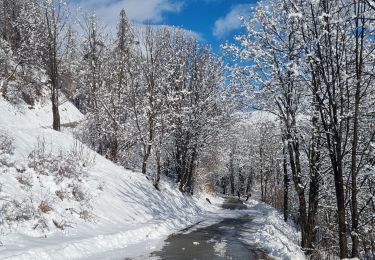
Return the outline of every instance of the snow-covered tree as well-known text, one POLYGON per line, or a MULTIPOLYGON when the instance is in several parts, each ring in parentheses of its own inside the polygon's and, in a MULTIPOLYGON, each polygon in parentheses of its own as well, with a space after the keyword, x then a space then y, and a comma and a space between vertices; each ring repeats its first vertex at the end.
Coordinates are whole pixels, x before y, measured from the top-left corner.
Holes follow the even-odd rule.
MULTIPOLYGON (((370 126, 373 121, 369 107, 373 102, 374 83, 371 71, 374 65, 373 54, 374 44, 372 35, 374 10, 371 6, 371 1, 263 1, 256 7, 252 18, 243 20, 248 33, 236 38, 239 44, 225 46, 226 50, 242 62, 232 70, 232 75, 238 85, 247 87, 251 106, 274 113, 279 117, 282 123, 282 131, 289 162, 294 188, 298 195, 299 205, 299 221, 302 233, 302 246, 311 254, 314 247, 324 247, 332 243, 338 243, 340 249, 338 254, 343 258, 349 256, 348 244, 352 245, 351 256, 356 257, 360 256, 359 229, 361 218, 369 220, 365 215, 359 217, 358 202, 362 205, 362 213, 368 206, 368 200, 364 199, 369 191, 369 187, 362 189, 366 184, 366 166, 369 162, 370 145, 373 139, 373 131, 370 126), (337 224, 335 236, 329 227, 333 218, 337 224), (336 206, 336 211, 323 207, 324 203, 336 206), (323 238, 322 233, 325 229, 330 233, 323 238), (320 220, 321 230, 315 228, 320 220), (322 218, 325 213, 330 218, 322 218), (335 195, 333 201, 331 188, 335 195), (351 234, 350 240, 347 233, 351 234)), ((367 246, 363 245, 362 254, 366 251, 367 246)), ((364 226, 370 223, 365 221, 364 226)))

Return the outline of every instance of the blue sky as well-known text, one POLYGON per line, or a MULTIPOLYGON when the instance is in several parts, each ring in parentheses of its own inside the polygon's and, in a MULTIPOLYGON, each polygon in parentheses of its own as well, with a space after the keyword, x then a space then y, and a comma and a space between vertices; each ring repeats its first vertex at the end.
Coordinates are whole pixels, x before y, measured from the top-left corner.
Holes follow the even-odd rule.
POLYGON ((94 10, 102 21, 110 26, 115 26, 117 21, 118 14, 123 7, 126 11, 128 16, 134 23, 147 23, 180 26, 197 34, 201 40, 210 44, 218 51, 220 43, 232 39, 234 35, 241 30, 241 23, 238 18, 243 15, 249 15, 251 6, 255 4, 257 0, 71 0, 76 4, 80 5, 85 9, 94 10))

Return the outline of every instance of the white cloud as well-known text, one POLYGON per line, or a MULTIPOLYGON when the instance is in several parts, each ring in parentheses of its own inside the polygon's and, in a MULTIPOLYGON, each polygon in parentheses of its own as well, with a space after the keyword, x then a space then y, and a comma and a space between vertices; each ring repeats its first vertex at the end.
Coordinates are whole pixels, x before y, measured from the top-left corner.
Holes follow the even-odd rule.
MULTIPOLYGON (((147 25, 148 27, 148 22, 151 22, 150 26, 157 28, 158 27, 164 27, 177 28, 169 25, 162 25, 164 21, 163 15, 167 12, 180 12, 186 0, 107 0, 82 0, 76 4, 85 12, 88 11, 95 11, 96 16, 99 20, 100 24, 108 37, 112 37, 117 25, 121 9, 125 10, 128 18, 132 21, 137 37, 142 38, 142 32, 143 34, 147 25)), ((207 41, 200 33, 190 30, 182 28, 178 28, 178 29, 183 31, 187 35, 193 37, 202 42, 207 41)), ((77 30, 83 29, 79 26, 77 30)), ((107 39, 111 41, 111 38, 107 39)))
POLYGON ((124 8, 128 16, 132 21, 140 23, 149 22, 159 22, 163 21, 163 14, 167 12, 179 12, 181 9, 183 4, 182 1, 164 0, 88 0, 84 1, 81 1, 80 5, 85 9, 87 9, 95 11, 98 17, 105 23, 109 25, 115 25, 120 11, 123 7, 124 8))
POLYGON ((218 38, 222 38, 229 34, 229 33, 238 29, 241 28, 242 22, 240 19, 241 16, 248 16, 250 13, 252 4, 241 4, 233 7, 229 13, 223 17, 219 18, 215 23, 213 31, 213 35, 218 38))

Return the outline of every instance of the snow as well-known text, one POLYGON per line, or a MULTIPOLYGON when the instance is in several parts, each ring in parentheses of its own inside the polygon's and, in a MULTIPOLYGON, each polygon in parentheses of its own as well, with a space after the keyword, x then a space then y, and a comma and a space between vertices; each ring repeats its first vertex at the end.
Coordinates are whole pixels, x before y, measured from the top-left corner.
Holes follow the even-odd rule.
POLYGON ((227 249, 227 242, 224 240, 220 241, 216 241, 214 246, 214 250, 216 254, 217 255, 221 257, 225 257, 227 249))
POLYGON ((298 246, 300 235, 297 230, 283 220, 282 215, 269 205, 255 200, 248 200, 247 205, 255 212, 251 227, 250 227, 241 234, 244 242, 263 249, 269 255, 277 259, 286 259, 301 260, 306 258, 300 247, 298 246))
POLYGON ((289 15, 288 13, 288 18, 300 18, 300 20, 303 16, 303 14, 301 13, 290 13, 289 15))
MULTIPOLYGON (((109 259, 130 257, 136 259, 147 259, 150 253, 162 247, 165 239, 171 234, 201 221, 195 228, 209 225, 222 220, 229 211, 220 209, 218 205, 222 204, 222 199, 204 194, 193 197, 183 195, 174 184, 163 179, 160 184, 160 191, 156 190, 150 181, 140 173, 130 171, 116 165, 82 145, 86 158, 95 158, 91 166, 83 169, 87 177, 82 181, 85 191, 93 195, 90 201, 92 208, 92 219, 84 220, 76 214, 62 214, 72 202, 53 200, 52 210, 42 215, 50 227, 46 230, 33 229, 33 220, 28 220, 9 226, 1 230, 0 259, 109 259), (61 230, 51 224, 54 219, 64 217, 68 219, 70 227, 61 230), (210 200, 212 204, 207 203, 206 198, 210 200)), ((32 199, 33 203, 40 201, 43 194, 48 192, 53 195, 58 186, 51 176, 36 176, 27 165, 28 156, 33 151, 40 140, 44 140, 49 150, 58 154, 62 151, 69 152, 77 141, 73 137, 71 130, 67 128, 60 132, 51 130, 52 118, 49 100, 36 105, 31 109, 25 105, 12 105, 0 97, 0 133, 7 133, 14 141, 14 154, 9 157, 14 163, 7 166, 0 165, 1 198, 12 198, 20 201, 32 199), (27 188, 16 179, 22 166, 25 168, 33 185, 27 188)), ((260 232, 244 234, 244 240, 261 245, 273 256, 284 258, 302 259, 303 254, 296 244, 297 240, 290 240, 291 234, 295 234, 291 227, 283 221, 271 207, 252 201, 250 206, 252 212, 260 217, 255 219, 260 232)), ((81 121, 85 118, 70 102, 64 102, 60 108, 62 126, 81 121)), ((215 244, 215 250, 218 254, 225 253, 225 240, 215 244)))

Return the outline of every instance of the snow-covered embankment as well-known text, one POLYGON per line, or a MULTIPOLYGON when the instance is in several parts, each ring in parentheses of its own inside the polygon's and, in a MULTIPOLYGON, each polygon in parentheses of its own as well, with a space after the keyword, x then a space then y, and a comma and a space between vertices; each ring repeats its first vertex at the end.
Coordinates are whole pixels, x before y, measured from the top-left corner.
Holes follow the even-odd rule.
MULTIPOLYGON (((31 109, 26 106, 14 106, 0 98, 0 131, 12 139, 13 154, 6 156, 6 162, 0 165, 0 182, 2 186, 0 194, 2 210, 1 214, 2 228, 0 258, 33 259, 67 259, 87 257, 110 250, 129 248, 126 255, 133 256, 139 254, 135 247, 133 253, 130 246, 155 239, 162 240, 169 234, 203 219, 217 208, 208 204, 204 199, 191 198, 182 194, 168 182, 161 182, 160 192, 155 189, 150 181, 140 174, 123 169, 83 146, 75 141, 70 131, 57 132, 50 129, 52 117, 49 104, 37 105, 31 109), (72 178, 70 182, 56 180, 62 170, 71 168, 50 162, 47 166, 58 168, 55 175, 47 173, 39 174, 34 158, 30 159, 30 155, 40 146, 45 146, 45 157, 57 156, 64 152, 71 155, 70 151, 80 149, 79 153, 84 157, 93 161, 92 165, 77 166, 83 172, 82 176, 72 178), (83 200, 75 199, 71 196, 62 197, 62 187, 68 190, 76 184, 81 188, 83 200), (13 220, 10 209, 17 215, 13 220), (19 212, 18 206, 22 208, 23 212, 19 212), (83 206, 90 210, 82 210, 83 206)), ((67 124, 81 120, 84 116, 71 104, 67 102, 60 107, 62 124, 67 124)), ((145 247, 144 254, 154 249, 145 247)))

